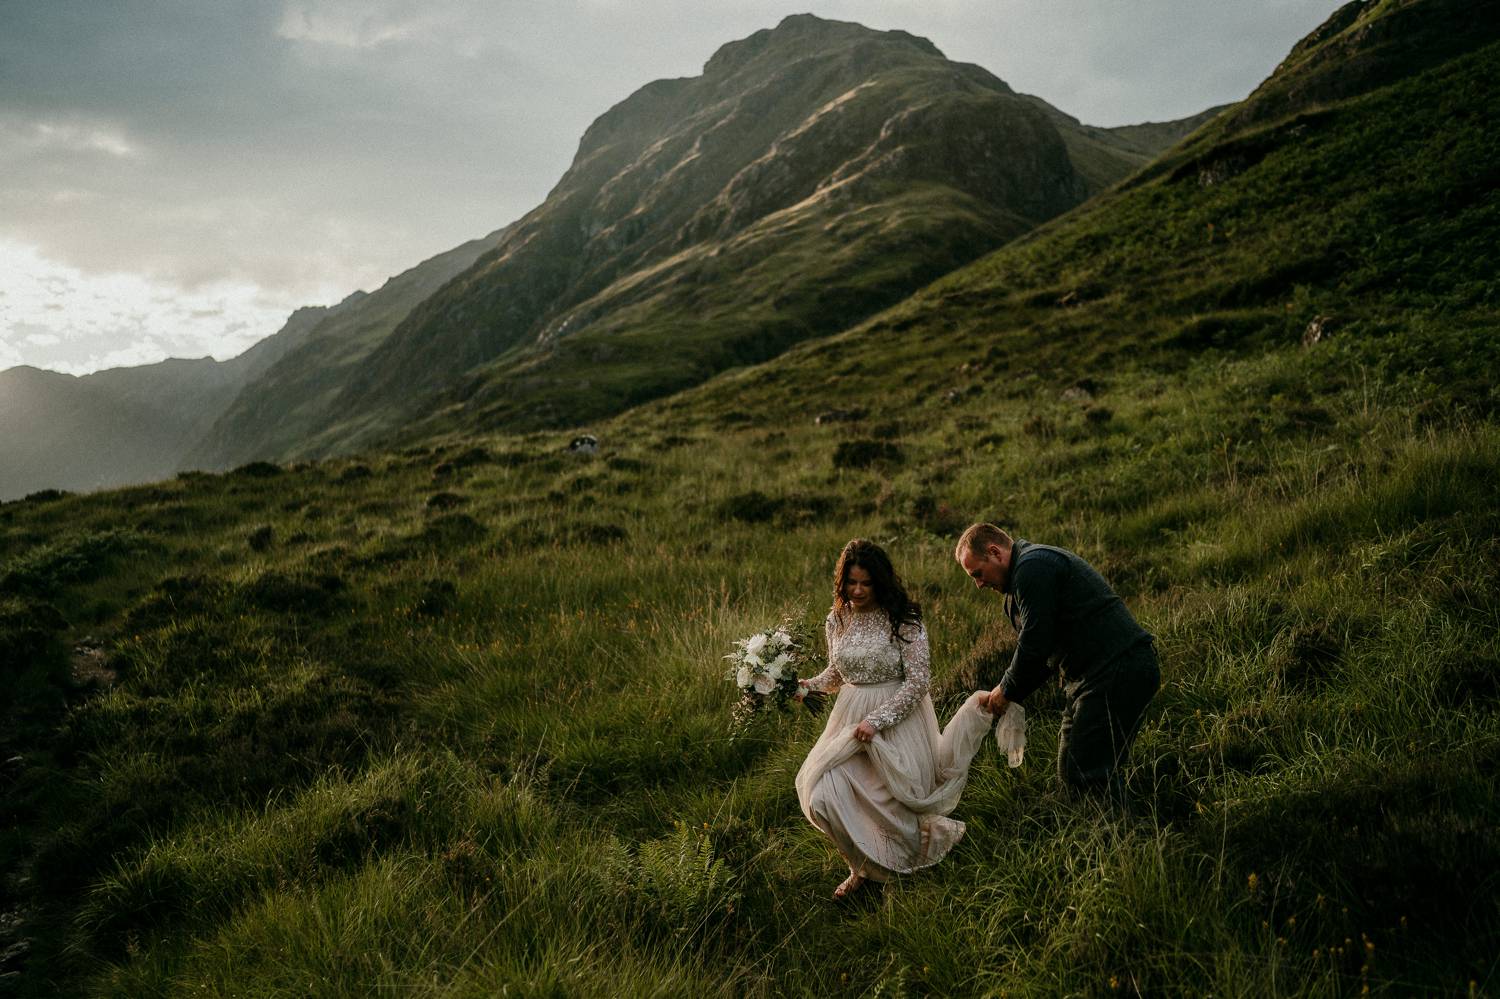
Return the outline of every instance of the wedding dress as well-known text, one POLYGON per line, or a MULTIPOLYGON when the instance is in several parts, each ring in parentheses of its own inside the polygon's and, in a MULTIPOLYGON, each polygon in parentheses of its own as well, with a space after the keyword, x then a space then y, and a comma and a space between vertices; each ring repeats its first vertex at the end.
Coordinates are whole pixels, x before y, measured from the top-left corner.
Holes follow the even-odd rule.
POLYGON ((938 863, 963 836, 965 824, 950 817, 967 781, 970 764, 994 718, 980 702, 985 692, 974 692, 941 731, 930 696, 930 658, 926 630, 919 622, 902 626, 900 640, 893 639, 889 620, 883 612, 831 612, 826 623, 829 668, 807 682, 810 690, 838 691, 824 730, 799 771, 795 782, 801 808, 808 821, 831 838, 854 873, 879 882, 938 863), (858 741, 852 733, 866 719, 878 730, 869 744, 858 741))

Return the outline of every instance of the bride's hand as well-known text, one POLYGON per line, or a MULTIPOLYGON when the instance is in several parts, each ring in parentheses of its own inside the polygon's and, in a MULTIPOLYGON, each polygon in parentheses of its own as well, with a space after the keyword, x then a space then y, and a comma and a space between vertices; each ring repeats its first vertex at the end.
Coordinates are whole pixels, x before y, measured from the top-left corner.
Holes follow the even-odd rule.
POLYGON ((862 742, 870 742, 876 733, 875 727, 866 719, 858 725, 853 734, 856 739, 862 742))

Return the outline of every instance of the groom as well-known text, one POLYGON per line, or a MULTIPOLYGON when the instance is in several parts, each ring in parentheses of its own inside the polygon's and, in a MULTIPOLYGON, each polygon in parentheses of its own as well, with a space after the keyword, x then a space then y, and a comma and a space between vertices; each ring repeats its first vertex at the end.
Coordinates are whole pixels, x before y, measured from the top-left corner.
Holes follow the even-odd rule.
POLYGON ((1002 593, 1006 613, 1019 635, 1012 664, 987 699, 991 713, 1001 715, 1010 702, 1021 702, 1051 674, 1050 659, 1062 670, 1068 703, 1063 713, 1059 739, 1058 774, 1065 787, 1104 800, 1122 812, 1125 808, 1124 786, 1120 774, 1143 715, 1161 680, 1151 635, 1140 626, 1100 574, 1081 557, 1065 549, 1015 540, 994 524, 977 523, 964 530, 954 556, 978 587, 1002 593))

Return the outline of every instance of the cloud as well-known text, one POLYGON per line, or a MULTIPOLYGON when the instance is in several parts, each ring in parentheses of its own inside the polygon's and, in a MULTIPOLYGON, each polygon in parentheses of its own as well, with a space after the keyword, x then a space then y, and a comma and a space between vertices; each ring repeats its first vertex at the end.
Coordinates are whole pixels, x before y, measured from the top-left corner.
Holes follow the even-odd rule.
POLYGON ((409 39, 442 20, 433 15, 431 6, 410 3, 378 3, 367 0, 294 0, 285 4, 276 34, 284 39, 358 49, 377 47, 387 43, 409 39))
POLYGON ((142 151, 135 142, 131 141, 119 123, 76 120, 42 119, 27 121, 11 116, 0 119, 0 162, 55 152, 69 154, 102 155, 115 158, 130 158, 140 156, 142 151))
POLYGON ((40 143, 44 145, 55 145, 68 150, 87 152, 98 152, 117 157, 131 157, 140 154, 135 146, 118 132, 105 128, 83 126, 67 123, 39 122, 34 126, 40 143))
POLYGON ((280 327, 294 305, 266 300, 261 290, 253 285, 218 284, 192 291, 125 273, 90 274, 47 258, 35 248, 0 238, 0 272, 6 275, 6 295, 0 299, 0 341, 6 348, 0 355, 8 364, 25 362, 69 373, 84 373, 102 366, 156 362, 170 356, 231 358, 280 327))
POLYGON ((455 52, 478 38, 500 43, 508 37, 487 5, 382 4, 202 2, 170 9, 155 3, 53 0, 8 11, 0 43, 0 234, 86 272, 133 271, 153 280, 194 288, 221 281, 255 283, 280 300, 337 300, 356 288, 369 288, 427 257, 499 227, 534 208, 565 168, 582 130, 607 104, 575 101, 571 118, 546 104, 569 88, 546 74, 578 77, 561 58, 545 72, 495 53, 475 64, 455 52), (473 31, 458 22, 473 14, 473 31))

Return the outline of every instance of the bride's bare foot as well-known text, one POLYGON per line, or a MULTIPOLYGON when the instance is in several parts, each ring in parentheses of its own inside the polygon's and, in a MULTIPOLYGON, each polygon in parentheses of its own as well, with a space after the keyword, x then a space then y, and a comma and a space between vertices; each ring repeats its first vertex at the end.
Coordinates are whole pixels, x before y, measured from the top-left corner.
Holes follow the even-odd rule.
POLYGON ((834 900, 843 900, 851 897, 867 881, 864 877, 851 871, 850 875, 834 890, 833 896, 834 900))

